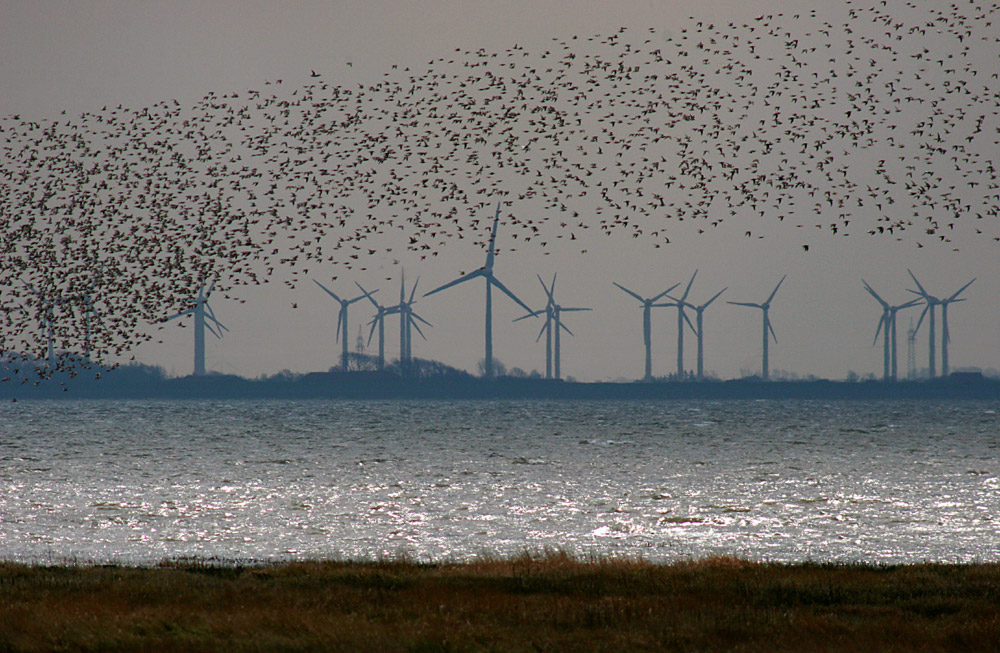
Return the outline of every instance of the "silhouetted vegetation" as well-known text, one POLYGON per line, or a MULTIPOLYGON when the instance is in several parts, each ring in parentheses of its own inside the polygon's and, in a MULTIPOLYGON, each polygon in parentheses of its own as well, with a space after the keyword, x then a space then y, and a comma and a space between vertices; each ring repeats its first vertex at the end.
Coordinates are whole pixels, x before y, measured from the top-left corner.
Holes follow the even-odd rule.
POLYGON ((579 560, 559 552, 501 559, 488 557, 465 564, 436 564, 397 560, 370 562, 305 562, 270 565, 215 564, 204 561, 166 562, 152 569, 117 566, 34 566, 0 563, 0 650, 327 650, 380 651, 535 650, 976 651, 997 650, 1000 637, 1000 564, 890 566, 752 563, 728 557, 665 565, 626 559, 579 560))

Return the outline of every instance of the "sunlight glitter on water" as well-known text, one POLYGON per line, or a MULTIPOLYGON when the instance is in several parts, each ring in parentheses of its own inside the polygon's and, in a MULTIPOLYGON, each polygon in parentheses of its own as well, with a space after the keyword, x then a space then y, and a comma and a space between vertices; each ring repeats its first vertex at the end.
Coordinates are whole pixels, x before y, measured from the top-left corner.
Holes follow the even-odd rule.
POLYGON ((120 402, 24 402, 0 418, 0 558, 25 560, 55 557, 152 563, 166 557, 198 556, 239 559, 391 556, 406 553, 422 559, 469 558, 484 552, 514 553, 535 547, 560 547, 579 554, 629 554, 664 560, 722 554, 762 559, 900 562, 924 560, 997 560, 1000 529, 991 515, 1000 498, 997 413, 983 404, 768 402, 399 402, 120 402))

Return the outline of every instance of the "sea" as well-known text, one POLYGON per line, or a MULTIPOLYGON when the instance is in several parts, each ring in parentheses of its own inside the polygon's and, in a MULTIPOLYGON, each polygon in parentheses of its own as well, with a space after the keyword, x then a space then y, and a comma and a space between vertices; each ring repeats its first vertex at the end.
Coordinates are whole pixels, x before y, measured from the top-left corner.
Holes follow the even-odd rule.
POLYGON ((771 562, 896 563, 997 561, 1000 555, 1000 402, 738 400, 714 401, 284 401, 37 401, 6 402, 0 410, 0 560, 36 563, 107 563, 149 565, 184 558, 238 565, 308 559, 453 561, 559 550, 584 558, 629 557, 664 563, 723 555, 771 562))

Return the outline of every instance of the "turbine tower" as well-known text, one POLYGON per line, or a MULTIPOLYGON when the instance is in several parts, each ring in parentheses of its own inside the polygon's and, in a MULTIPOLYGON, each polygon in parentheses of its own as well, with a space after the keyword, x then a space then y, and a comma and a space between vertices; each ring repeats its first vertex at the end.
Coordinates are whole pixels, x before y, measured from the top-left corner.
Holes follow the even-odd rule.
POLYGON ((377 327, 378 330, 379 340, 377 364, 377 369, 380 371, 384 369, 385 362, 384 347, 385 343, 384 324, 384 319, 388 309, 374 300, 371 293, 364 289, 360 284, 356 282, 359 288, 374 306, 376 310, 376 315, 370 323, 372 328, 371 328, 368 340, 369 345, 377 327))
POLYGON ((897 344, 896 315, 898 311, 918 304, 919 300, 915 299, 899 305, 891 305, 879 296, 866 281, 861 279, 868 293, 882 305, 883 309, 872 345, 877 342, 880 332, 883 336, 883 380, 888 381, 897 381, 897 344))
POLYGON ((486 260, 484 267, 461 276, 425 294, 425 297, 477 277, 483 277, 486 281, 485 343, 485 378, 494 378, 492 327, 492 288, 495 286, 528 312, 532 313, 531 309, 494 276, 493 270, 495 250, 495 244, 501 205, 498 201, 495 217, 489 242, 486 260))
POLYGON ((684 302, 688 307, 696 311, 696 330, 698 343, 697 348, 697 380, 704 380, 704 371, 703 356, 704 352, 703 327, 703 313, 706 308, 727 290, 727 286, 717 293, 705 303, 697 306, 684 302))
MULTIPOLYGON (((536 341, 541 337, 542 333, 546 332, 546 378, 561 379, 561 331, 565 330, 569 335, 573 335, 569 328, 561 322, 561 312, 573 312, 588 311, 593 309, 580 307, 564 307, 555 302, 554 291, 556 276, 554 273, 551 285, 547 287, 539 274, 538 279, 548 297, 545 309, 546 319, 536 341), (554 337, 552 333, 553 327, 555 331, 554 337)), ((536 316, 538 312, 533 311, 518 320, 536 316)))
POLYGON ((351 304, 365 298, 364 294, 351 299, 342 299, 319 282, 314 280, 317 285, 332 298, 339 303, 340 309, 338 313, 337 325, 335 338, 340 337, 342 341, 341 368, 343 372, 347 372, 349 362, 348 339, 348 308, 351 304))
POLYGON ((768 358, 769 354, 769 332, 776 342, 778 342, 769 318, 769 313, 770 303, 774 297, 778 289, 788 275, 784 275, 769 296, 763 303, 735 302, 730 301, 729 304, 758 308, 762 310, 762 327, 763 331, 762 346, 762 380, 769 380, 769 362, 768 358))
POLYGON ((205 360, 205 329, 209 331, 218 338, 222 339, 222 330, 227 332, 230 330, 218 321, 208 301, 209 296, 214 288, 215 281, 206 290, 204 284, 199 288, 198 296, 191 307, 163 319, 164 322, 190 314, 194 315, 194 368, 193 375, 202 376, 206 375, 205 360), (209 321, 213 322, 219 330, 214 329, 209 321))
POLYGON ((645 364, 643 380, 648 382, 652 379, 651 368, 651 308, 656 305, 655 303, 680 284, 675 284, 666 290, 650 298, 643 298, 638 294, 616 282, 613 282, 617 287, 642 303, 643 309, 643 338, 645 350, 645 364))

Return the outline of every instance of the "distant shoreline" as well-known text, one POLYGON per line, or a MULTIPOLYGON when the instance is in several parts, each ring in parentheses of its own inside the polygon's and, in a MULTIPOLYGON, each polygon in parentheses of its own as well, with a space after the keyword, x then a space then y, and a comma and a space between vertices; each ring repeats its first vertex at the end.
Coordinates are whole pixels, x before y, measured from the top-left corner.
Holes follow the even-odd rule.
POLYGON ((169 378, 154 368, 140 367, 123 367, 103 373, 99 380, 94 371, 84 371, 72 378, 57 377, 34 383, 21 383, 16 379, 0 383, 0 399, 326 399, 387 400, 433 399, 442 400, 750 400, 773 399, 844 400, 1000 400, 1000 380, 969 373, 958 373, 947 377, 929 380, 888 382, 880 381, 784 380, 763 382, 755 379, 717 381, 577 382, 518 377, 502 377, 490 380, 465 374, 448 374, 411 378, 388 372, 322 372, 255 379, 216 374, 169 378))

